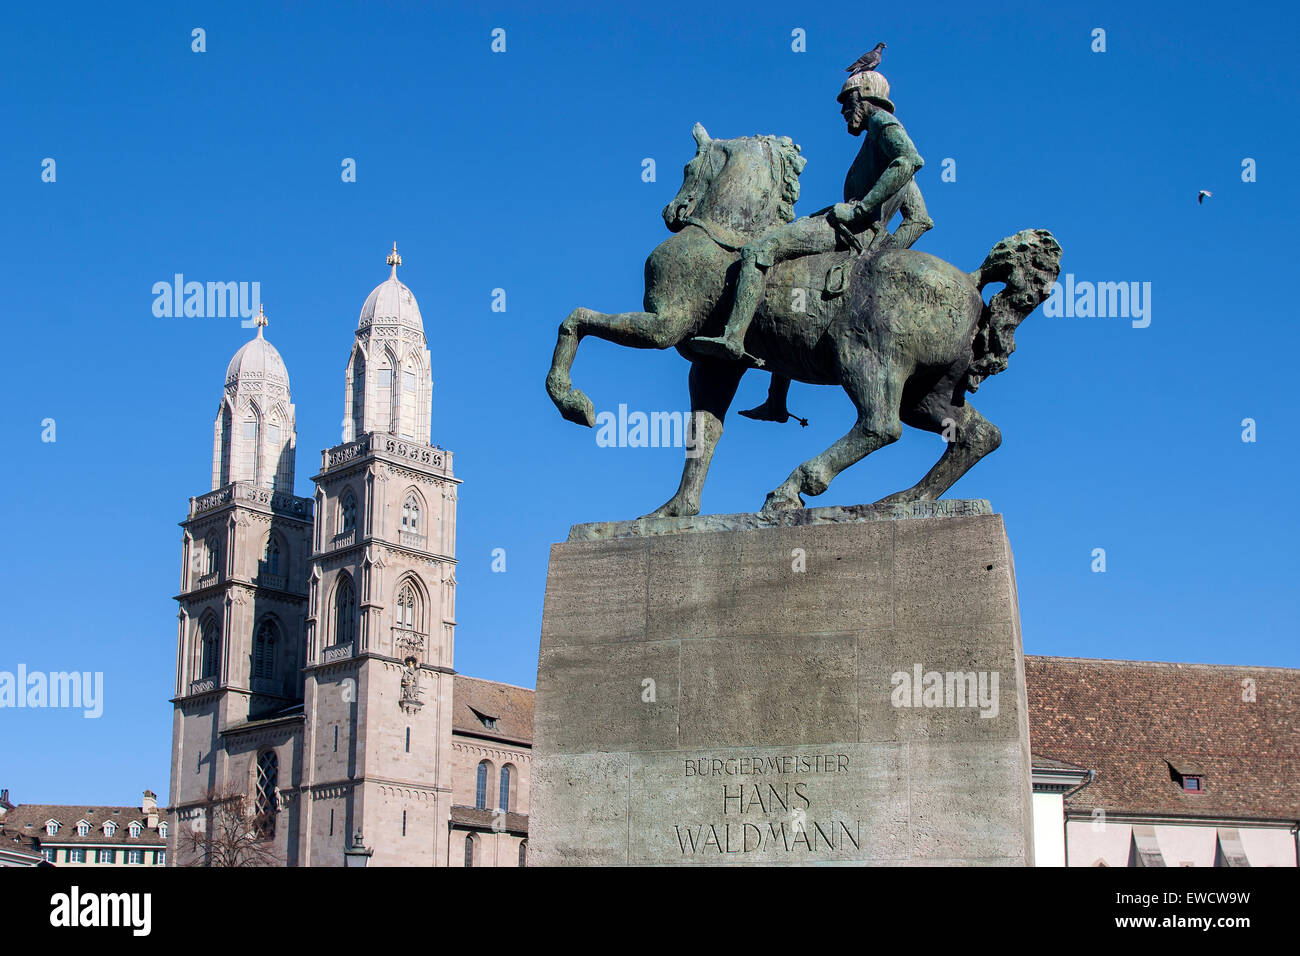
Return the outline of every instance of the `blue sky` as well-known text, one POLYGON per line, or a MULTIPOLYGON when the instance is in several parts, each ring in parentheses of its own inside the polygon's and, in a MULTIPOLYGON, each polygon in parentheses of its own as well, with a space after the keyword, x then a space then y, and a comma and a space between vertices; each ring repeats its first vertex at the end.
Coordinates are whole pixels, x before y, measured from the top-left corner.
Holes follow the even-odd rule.
MULTIPOLYGON (((658 212, 677 190, 697 119, 720 138, 768 132, 794 137, 807 159, 799 211, 833 203, 859 142, 845 135, 834 98, 847 63, 882 38, 897 111, 928 163, 917 177, 937 226, 917 247, 973 270, 996 240, 1028 226, 1051 228, 1077 281, 1151 282, 1151 325, 1137 330, 1127 318, 1029 317, 1008 370, 980 389, 979 408, 1004 431, 1004 446, 965 477, 949 496, 988 498, 1005 517, 1015 556, 1027 653, 1300 667, 1295 610, 1297 515, 1288 498, 1298 465, 1291 380, 1299 336, 1291 290, 1300 194, 1295 187, 1295 6, 1190 4, 755 4, 673 5, 175 3, 123 10, 87 3, 11 8, 0 44, 7 94, 0 98, 0 250, 12 343, 0 412, 10 463, 0 473, 3 617, 0 669, 103 671, 104 716, 57 710, 0 710, 0 783, 20 802, 135 802, 142 788, 167 791, 181 529, 189 497, 210 490, 212 427, 227 359, 250 335, 235 319, 155 318, 151 286, 172 277, 260 282, 273 341, 289 365, 298 420, 297 493, 308 496, 321 449, 339 443, 344 369, 359 309, 396 239, 425 320, 434 369, 433 441, 453 450, 460 479, 457 668, 472 675, 532 686, 549 547, 576 522, 634 517, 662 503, 677 487, 681 450, 596 447, 594 432, 561 421, 541 388, 558 322, 578 304, 609 312, 640 307, 644 256, 667 235, 658 212), (340 181, 343 158, 356 159, 357 182, 340 181), (506 549, 507 572, 491 572, 492 549, 506 549), (192 28, 206 30, 206 53, 191 52, 192 28), (507 312, 491 311, 492 289, 506 289, 507 312), (489 50, 495 27, 506 29, 506 53, 489 50), (1107 572, 1092 573, 1093 548, 1106 549, 1107 572), (1242 419, 1257 421, 1257 442, 1242 442, 1242 419), (1256 160, 1257 182, 1242 182, 1243 159, 1256 160), (807 52, 791 50, 793 29, 806 30, 807 52), (41 182, 44 158, 56 160, 56 182, 41 182), (657 181, 641 181, 645 157, 657 161, 657 181), (1091 51, 1093 29, 1106 30, 1106 52, 1091 51), (40 441, 45 418, 56 420, 56 442, 40 441), (955 160, 956 182, 941 182, 943 159, 955 160)), ((790 404, 812 427, 730 420, 705 491, 705 512, 755 511, 771 487, 851 425, 853 409, 841 390, 795 385, 790 404)), ((687 364, 674 352, 637 352, 587 339, 574 374, 599 409, 685 409, 687 364)), ((813 505, 868 502, 913 483, 941 452, 939 437, 914 431, 843 475, 813 505)), ((767 377, 750 373, 736 407, 759 403, 767 377)))

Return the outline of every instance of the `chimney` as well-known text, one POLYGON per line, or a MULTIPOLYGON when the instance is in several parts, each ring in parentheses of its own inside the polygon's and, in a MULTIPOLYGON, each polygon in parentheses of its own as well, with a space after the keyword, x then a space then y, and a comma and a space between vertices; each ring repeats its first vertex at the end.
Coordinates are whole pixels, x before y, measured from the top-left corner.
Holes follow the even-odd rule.
POLYGON ((9 800, 9 788, 0 789, 0 814, 1 816, 6 810, 14 808, 13 807, 9 800))
POLYGON ((156 801, 156 794, 147 789, 143 791, 142 812, 146 817, 146 825, 151 829, 157 829, 159 822, 159 816, 156 801))

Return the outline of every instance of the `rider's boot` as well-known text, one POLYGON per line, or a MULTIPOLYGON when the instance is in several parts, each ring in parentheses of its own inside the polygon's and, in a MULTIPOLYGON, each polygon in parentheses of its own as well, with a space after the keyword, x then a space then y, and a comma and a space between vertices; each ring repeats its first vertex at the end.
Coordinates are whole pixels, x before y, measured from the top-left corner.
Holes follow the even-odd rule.
POLYGON ((747 360, 760 368, 764 365, 763 360, 749 354, 744 349, 744 337, 752 321, 763 292, 764 276, 757 262, 743 256, 736 286, 735 301, 723 335, 719 337, 696 337, 690 340, 691 345, 699 352, 708 356, 736 361, 747 360))
POLYGON ((767 397, 764 403, 754 408, 741 411, 738 413, 746 418, 784 423, 790 418, 787 406, 787 399, 790 383, 789 379, 774 373, 769 388, 767 397))
POLYGON ((787 401, 790 384, 790 379, 773 373, 767 397, 764 403, 754 408, 740 411, 739 415, 756 420, 784 423, 793 418, 806 427, 809 420, 791 415, 787 406, 787 401))

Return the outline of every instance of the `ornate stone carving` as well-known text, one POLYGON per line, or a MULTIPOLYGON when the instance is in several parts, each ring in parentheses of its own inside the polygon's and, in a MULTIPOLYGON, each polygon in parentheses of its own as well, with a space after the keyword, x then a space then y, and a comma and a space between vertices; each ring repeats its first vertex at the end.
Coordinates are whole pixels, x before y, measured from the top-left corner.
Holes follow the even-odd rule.
POLYGON ((401 679, 401 695, 398 703, 403 712, 410 714, 418 712, 423 705, 422 694, 420 684, 418 662, 414 656, 408 656, 405 660, 405 667, 401 679))

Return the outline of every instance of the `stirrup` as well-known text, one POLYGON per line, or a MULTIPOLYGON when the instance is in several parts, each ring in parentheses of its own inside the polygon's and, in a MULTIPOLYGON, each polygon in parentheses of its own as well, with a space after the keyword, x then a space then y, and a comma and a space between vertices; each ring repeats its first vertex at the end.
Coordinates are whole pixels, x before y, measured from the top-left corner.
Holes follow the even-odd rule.
POLYGON ((765 361, 743 350, 743 346, 737 346, 723 335, 719 337, 696 337, 689 340, 695 350, 709 357, 733 361, 747 361, 760 368, 765 365, 765 361))

